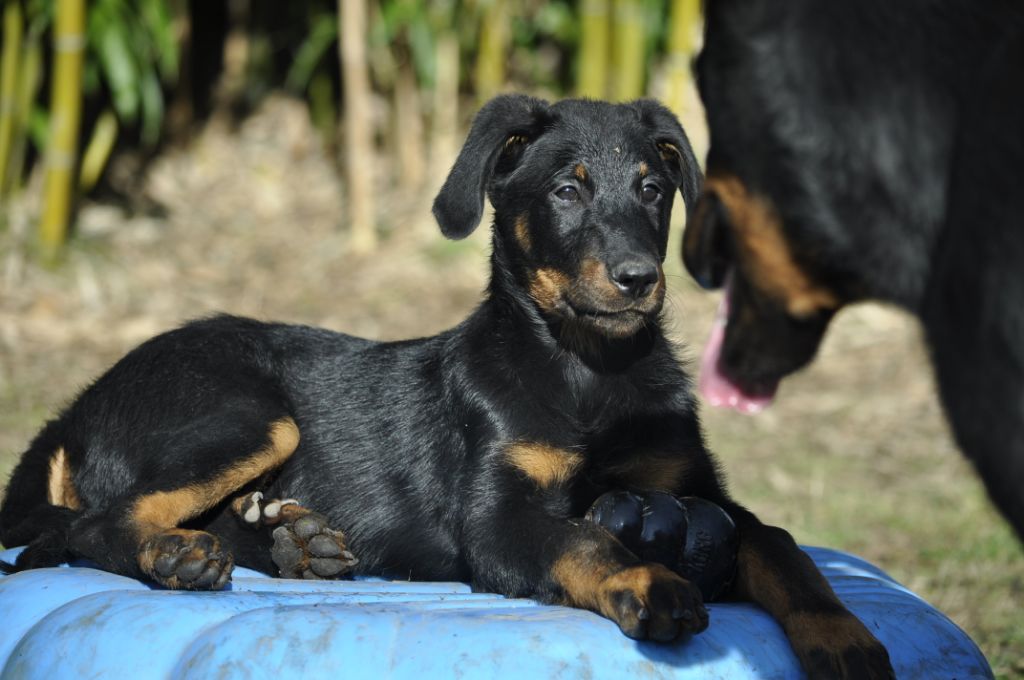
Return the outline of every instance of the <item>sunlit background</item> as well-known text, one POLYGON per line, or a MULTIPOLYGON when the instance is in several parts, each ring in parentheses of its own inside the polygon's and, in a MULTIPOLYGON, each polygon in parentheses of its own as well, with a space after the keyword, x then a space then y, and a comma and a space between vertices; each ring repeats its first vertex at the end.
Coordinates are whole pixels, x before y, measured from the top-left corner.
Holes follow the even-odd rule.
MULTIPOLYGON (((700 38, 699 0, 462 1, 359 0, 294 2, 238 0, 0 0, 4 18, 0 46, 0 479, 5 479, 34 432, 81 388, 134 344, 189 319, 218 311, 313 324, 382 340, 427 335, 455 324, 477 304, 486 281, 489 232, 485 225, 464 242, 443 240, 428 207, 457 152, 468 121, 481 103, 499 92, 524 92, 551 99, 578 95, 619 100, 657 96, 681 117, 700 157, 707 148, 703 114, 689 72, 700 38)), ((703 409, 709 442, 723 463, 734 495, 765 519, 791 530, 800 542, 846 549, 868 558, 951 616, 978 642, 1000 677, 1024 677, 1024 557, 1020 545, 991 508, 975 476, 949 440, 915 322, 893 310, 865 304, 840 315, 815 366, 785 383, 773 410, 753 418, 703 409)), ((700 293, 682 271, 675 245, 669 257, 669 325, 689 356, 695 357, 705 338, 718 296, 700 293)), ((684 218, 677 204, 674 239, 677 245, 684 218)))

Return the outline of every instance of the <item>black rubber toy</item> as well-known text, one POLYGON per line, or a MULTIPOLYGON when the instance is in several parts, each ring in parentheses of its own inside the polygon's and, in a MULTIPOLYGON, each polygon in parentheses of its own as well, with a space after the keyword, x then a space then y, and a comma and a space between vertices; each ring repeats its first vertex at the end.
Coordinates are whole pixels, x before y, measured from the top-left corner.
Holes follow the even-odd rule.
POLYGON ((643 561, 663 564, 699 587, 705 601, 712 601, 729 587, 735 571, 738 538, 735 524, 722 508, 712 502, 696 497, 678 497, 662 492, 646 492, 612 491, 600 496, 586 513, 586 518, 605 528, 643 561))

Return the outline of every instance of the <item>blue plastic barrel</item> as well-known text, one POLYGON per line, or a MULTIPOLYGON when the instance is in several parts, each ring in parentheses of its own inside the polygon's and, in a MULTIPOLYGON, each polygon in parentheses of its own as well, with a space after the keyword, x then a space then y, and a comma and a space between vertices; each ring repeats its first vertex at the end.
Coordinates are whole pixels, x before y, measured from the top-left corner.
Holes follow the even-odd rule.
MULTIPOLYGON (((632 641, 621 634, 616 625, 590 612, 473 592, 464 584, 367 580, 330 582, 276 579, 238 567, 229 590, 212 593, 167 591, 143 582, 81 566, 34 570, 0 578, 0 680, 207 678, 446 678, 657 678, 700 679, 797 678, 803 675, 783 633, 775 621, 754 605, 709 604, 711 624, 705 632, 679 643, 667 645, 632 641)), ((943 614, 866 561, 831 549, 805 548, 839 596, 887 648, 899 678, 992 678, 990 667, 972 640, 943 614)), ((0 553, 0 560, 13 561, 17 549, 0 553)))

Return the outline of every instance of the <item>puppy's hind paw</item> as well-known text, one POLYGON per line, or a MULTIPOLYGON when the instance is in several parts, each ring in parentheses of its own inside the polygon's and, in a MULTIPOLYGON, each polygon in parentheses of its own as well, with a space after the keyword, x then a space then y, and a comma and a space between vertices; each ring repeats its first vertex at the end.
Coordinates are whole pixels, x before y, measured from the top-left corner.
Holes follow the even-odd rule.
POLYGON ((358 563, 358 559, 346 548, 344 534, 329 527, 327 519, 318 513, 309 511, 277 527, 272 534, 274 542, 271 551, 272 559, 277 566, 282 578, 324 579, 336 579, 346 574, 358 563))

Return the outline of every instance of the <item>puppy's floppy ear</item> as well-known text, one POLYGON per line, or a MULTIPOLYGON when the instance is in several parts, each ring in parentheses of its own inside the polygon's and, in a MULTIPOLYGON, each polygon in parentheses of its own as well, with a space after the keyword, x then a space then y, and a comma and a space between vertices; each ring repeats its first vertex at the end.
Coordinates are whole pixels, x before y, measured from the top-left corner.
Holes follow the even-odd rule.
POLYGON ((433 204, 433 213, 446 237, 454 239, 464 238, 474 231, 482 218, 484 207, 484 198, 498 162, 503 154, 532 140, 539 132, 549 108, 548 102, 523 95, 503 95, 490 100, 475 116, 466 141, 451 171, 433 204))
POLYGON ((693 152, 687 136, 675 115, 660 103, 652 100, 638 100, 629 104, 636 111, 641 123, 651 130, 652 137, 661 155, 677 173, 677 182, 689 215, 694 210, 703 180, 702 172, 693 152))

